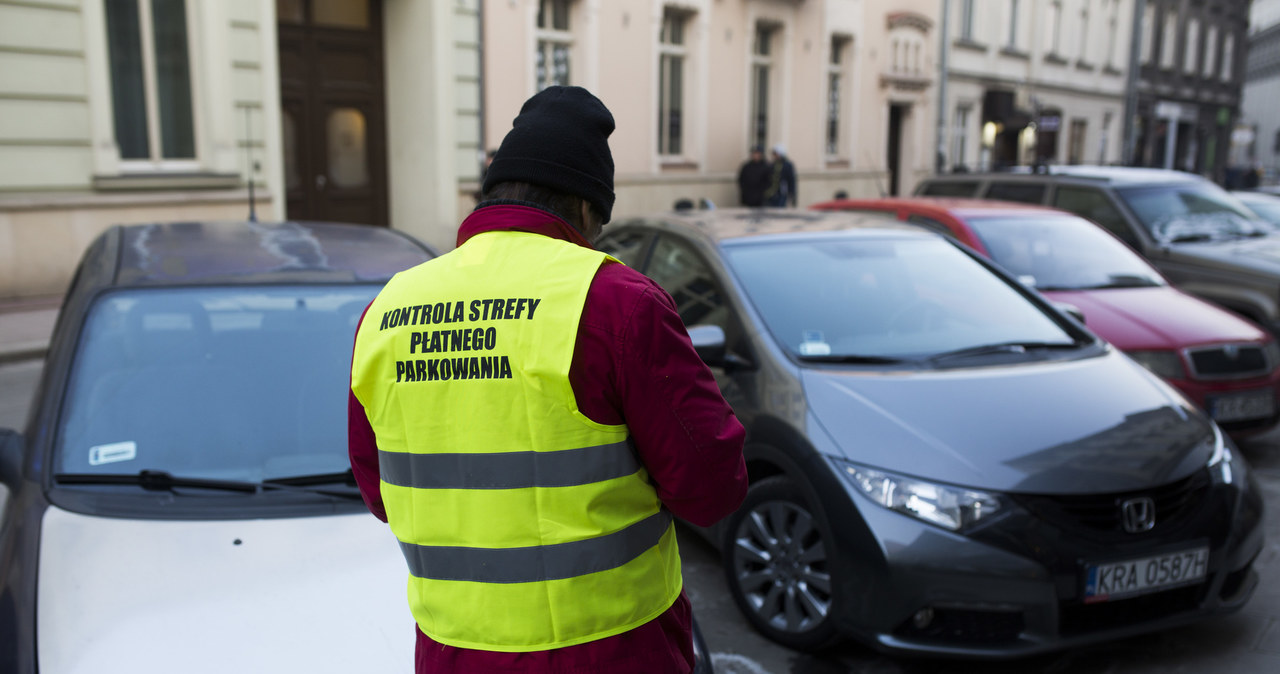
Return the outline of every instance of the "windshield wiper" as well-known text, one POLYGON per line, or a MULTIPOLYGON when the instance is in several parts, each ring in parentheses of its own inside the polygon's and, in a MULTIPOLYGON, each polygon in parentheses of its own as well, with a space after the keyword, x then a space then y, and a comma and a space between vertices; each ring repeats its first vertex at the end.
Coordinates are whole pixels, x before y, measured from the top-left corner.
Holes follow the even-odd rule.
POLYGON ((853 364, 896 364, 906 362, 904 359, 891 357, 853 354, 830 354, 826 355, 798 355, 801 360, 808 362, 844 363, 853 364))
POLYGON ((1214 236, 1206 233, 1187 233, 1173 236, 1166 240, 1167 243, 1200 242, 1213 240, 1214 236))
POLYGON ((927 362, 936 362, 942 360, 1005 353, 1024 353, 1029 350, 1042 349, 1072 349, 1078 346, 1078 342, 1049 342, 1027 341, 1013 341, 969 347, 935 354, 927 358, 927 362))
POLYGON ((1154 287, 1160 286, 1160 283, 1146 276, 1125 274, 1115 274, 1109 276, 1108 282, 1096 285, 1082 286, 1078 286, 1075 290, 1092 290, 1118 288, 1131 288, 1154 287))
MULTIPOLYGON (((171 491, 182 488, 203 489, 254 494, 269 490, 293 491, 347 499, 360 499, 358 491, 334 491, 315 488, 309 485, 334 483, 345 478, 311 482, 322 476, 306 476, 259 482, 214 479, 194 477, 175 476, 166 471, 152 470, 143 470, 136 473, 118 474, 64 473, 54 474, 54 481, 69 485, 135 485, 149 491, 171 491)), ((340 473, 323 476, 329 477, 345 475, 340 473)))
POLYGON ((357 486, 352 470, 349 468, 344 471, 332 473, 326 473, 303 475, 281 478, 272 478, 263 480, 263 485, 294 486, 311 486, 335 484, 341 484, 353 487, 357 486))

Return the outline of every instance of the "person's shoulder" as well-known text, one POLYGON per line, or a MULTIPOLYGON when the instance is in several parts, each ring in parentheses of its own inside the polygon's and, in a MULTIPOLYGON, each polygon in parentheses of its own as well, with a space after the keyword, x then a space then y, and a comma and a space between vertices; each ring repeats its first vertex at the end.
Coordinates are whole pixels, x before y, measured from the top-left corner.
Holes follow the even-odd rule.
POLYGON ((661 286, 650 278, 633 268, 622 263, 610 261, 606 261, 597 271, 592 288, 609 289, 630 294, 640 295, 652 289, 661 290, 661 286))

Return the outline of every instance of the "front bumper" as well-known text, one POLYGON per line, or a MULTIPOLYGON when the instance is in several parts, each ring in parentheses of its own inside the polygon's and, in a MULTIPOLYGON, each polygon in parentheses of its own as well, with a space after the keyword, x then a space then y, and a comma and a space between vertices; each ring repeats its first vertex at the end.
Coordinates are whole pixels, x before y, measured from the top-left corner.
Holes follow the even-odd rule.
MULTIPOLYGON (((1161 630, 1238 610, 1247 603, 1259 582, 1252 563, 1263 546, 1261 497, 1250 476, 1243 475, 1232 485, 1209 479, 1205 470, 1207 482, 1194 505, 1162 526, 1140 535, 1095 531, 1058 520, 1022 501, 991 523, 962 536, 885 509, 852 492, 848 496, 862 522, 835 529, 837 574, 854 581, 840 588, 835 618, 847 632, 880 651, 905 654, 992 659, 1012 659, 1161 630), (1206 579, 1196 584, 1118 600, 1088 604, 1084 602, 1085 565, 1108 560, 1137 558, 1191 547, 1196 544, 1210 545, 1206 579)), ((854 521, 836 516, 832 522, 854 521)))

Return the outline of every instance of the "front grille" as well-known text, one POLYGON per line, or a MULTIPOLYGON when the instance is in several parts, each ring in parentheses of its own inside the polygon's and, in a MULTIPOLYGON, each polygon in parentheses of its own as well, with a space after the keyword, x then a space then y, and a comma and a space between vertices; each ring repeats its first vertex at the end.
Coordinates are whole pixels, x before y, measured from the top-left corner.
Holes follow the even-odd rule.
POLYGON ((1203 599, 1207 584, 1201 583, 1196 585, 1119 600, 1092 604, 1074 603, 1063 605, 1060 612, 1060 633, 1065 636, 1094 632, 1156 620, 1196 609, 1203 599))
POLYGON ((1266 376, 1271 370, 1264 348, 1259 345, 1238 345, 1232 344, 1192 349, 1187 351, 1194 377, 1205 380, 1222 379, 1235 379, 1266 376))
POLYGON ((1186 478, 1163 486, 1141 491, 1095 495, 1014 495, 1018 502, 1041 519, 1067 531, 1085 531, 1124 534, 1121 518, 1121 504, 1130 499, 1141 497, 1151 498, 1155 505, 1155 526, 1147 533, 1157 533, 1169 526, 1176 525, 1183 516, 1194 512, 1197 505, 1203 501, 1210 488, 1210 480, 1206 470, 1200 470, 1186 478))

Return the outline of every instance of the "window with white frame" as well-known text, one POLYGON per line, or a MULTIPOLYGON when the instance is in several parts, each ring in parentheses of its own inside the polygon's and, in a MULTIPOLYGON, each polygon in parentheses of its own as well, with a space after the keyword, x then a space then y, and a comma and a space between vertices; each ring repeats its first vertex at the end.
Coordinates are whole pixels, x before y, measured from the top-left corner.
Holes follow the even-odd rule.
POLYGON ((539 0, 536 27, 537 52, 535 56, 535 69, 536 87, 540 91, 550 86, 570 84, 573 37, 571 31, 571 0, 539 0))
POLYGON ((842 124, 847 77, 847 66, 849 46, 852 40, 848 36, 832 35, 827 73, 828 83, 828 90, 826 116, 826 154, 830 157, 837 157, 841 155, 842 124))
POLYGON ((1046 41, 1049 46, 1049 54, 1056 56, 1061 55, 1061 37, 1063 9, 1062 4, 1062 0, 1052 0, 1049 4, 1048 19, 1045 25, 1046 34, 1045 37, 1046 41))
POLYGON ((1160 64, 1163 69, 1172 69, 1175 65, 1175 61, 1177 30, 1178 17, 1176 11, 1170 9, 1165 13, 1163 28, 1160 64))
POLYGON ((757 24, 753 41, 752 62, 751 105, 750 131, 752 144, 763 147, 768 145, 771 78, 774 66, 773 57, 774 45, 779 29, 778 25, 761 22, 757 24))
POLYGON ((1087 0, 1083 4, 1080 13, 1079 36, 1079 41, 1077 58, 1082 61, 1088 61, 1090 54, 1088 50, 1089 46, 1089 25, 1090 21, 1089 4, 1087 0))
POLYGON ((193 106, 187 18, 185 0, 104 0, 115 141, 125 168, 190 168, 196 157, 196 135, 193 106))
POLYGON ((1151 4, 1147 4, 1144 8, 1142 22, 1141 64, 1150 64, 1154 57, 1154 41, 1155 7, 1151 4))
POLYGON ((951 158, 953 167, 965 165, 968 145, 968 135, 969 123, 973 107, 970 103, 957 106, 953 124, 951 158))
POLYGON ((974 0, 961 0, 959 7, 960 14, 959 27, 959 37, 965 41, 975 41, 974 30, 974 0))
POLYGON ((1012 49, 1017 49, 1018 24, 1019 18, 1019 0, 1009 0, 1009 19, 1007 39, 1007 48, 1012 49))
POLYGON ((1199 37, 1199 20, 1195 18, 1190 18, 1187 23, 1186 34, 1186 46, 1184 50, 1184 59, 1183 70, 1187 73, 1195 73, 1197 68, 1197 64, 1199 37))
POLYGON ((1231 82, 1233 75, 1233 66, 1235 43, 1235 35, 1232 33, 1227 33, 1224 37, 1223 42, 1221 79, 1226 82, 1231 82))
POLYGON ((1116 46, 1118 39, 1118 24, 1119 0, 1111 0, 1108 13, 1107 49, 1106 60, 1104 65, 1109 68, 1115 68, 1116 64, 1116 46))
POLYGON ((692 14, 668 6, 663 11, 659 45, 658 152, 664 156, 678 156, 682 155, 684 142, 683 123, 685 110, 686 62, 688 56, 685 37, 686 27, 692 14))
POLYGON ((1206 77, 1210 77, 1214 74, 1215 70, 1218 45, 1218 27, 1215 25, 1209 25, 1206 30, 1206 40, 1202 74, 1206 77))

